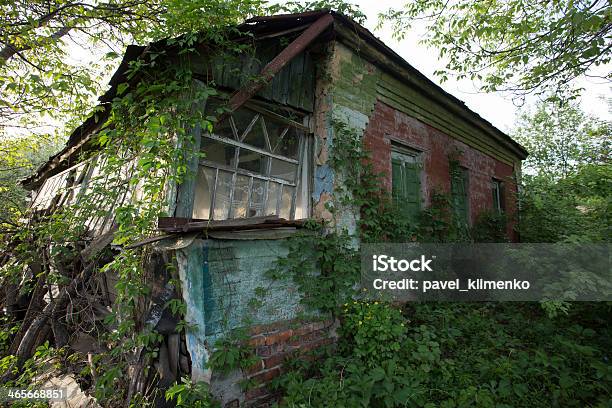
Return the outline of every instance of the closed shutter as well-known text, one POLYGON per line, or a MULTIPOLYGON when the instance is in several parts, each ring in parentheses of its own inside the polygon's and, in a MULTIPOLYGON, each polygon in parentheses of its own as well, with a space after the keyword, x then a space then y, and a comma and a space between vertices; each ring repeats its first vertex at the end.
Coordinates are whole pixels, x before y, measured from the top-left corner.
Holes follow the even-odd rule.
POLYGON ((393 152, 392 159, 392 195, 395 204, 402 214, 410 221, 416 221, 420 210, 420 167, 416 160, 416 156, 402 154, 397 152, 393 152))
POLYGON ((468 193, 468 171, 464 168, 460 168, 451 173, 451 190, 453 210, 457 221, 467 227, 469 220, 468 193))

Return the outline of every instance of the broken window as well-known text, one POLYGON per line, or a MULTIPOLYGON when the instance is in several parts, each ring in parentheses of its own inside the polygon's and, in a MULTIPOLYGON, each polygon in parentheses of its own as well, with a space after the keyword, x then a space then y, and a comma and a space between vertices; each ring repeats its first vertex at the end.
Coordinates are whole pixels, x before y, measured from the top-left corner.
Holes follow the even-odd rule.
POLYGON ((92 168, 91 161, 84 161, 45 180, 43 184, 36 194, 31 205, 34 210, 44 210, 53 207, 59 207, 75 203, 80 192, 92 168))
POLYGON ((85 228, 95 236, 105 232, 111 227, 114 220, 113 210, 127 202, 140 199, 141 189, 140 183, 129 185, 135 170, 136 161, 132 160, 124 162, 116 172, 107 174, 101 170, 106 166, 106 160, 100 156, 96 156, 81 162, 61 172, 46 179, 37 192, 31 204, 32 211, 52 210, 73 205, 79 203, 74 214, 83 217, 85 228), (83 197, 88 197, 84 204, 83 197))
POLYGON ((416 221, 421 207, 421 171, 420 156, 417 152, 397 146, 393 146, 392 155, 392 195, 394 203, 403 215, 408 219, 412 221, 416 221))
MULTIPOLYGON (((310 145, 307 128, 293 119, 254 105, 235 111, 225 120, 217 125, 211 134, 202 136, 201 149, 204 154, 200 162, 194 197, 193 218, 220 220, 231 218, 246 218, 260 216, 274 215, 287 219, 297 219, 309 217, 308 195, 310 160, 310 145)), ((217 106, 214 101, 209 111, 217 106)))
POLYGON ((493 179, 492 182, 493 209, 500 214, 505 210, 503 194, 503 184, 500 180, 493 179))

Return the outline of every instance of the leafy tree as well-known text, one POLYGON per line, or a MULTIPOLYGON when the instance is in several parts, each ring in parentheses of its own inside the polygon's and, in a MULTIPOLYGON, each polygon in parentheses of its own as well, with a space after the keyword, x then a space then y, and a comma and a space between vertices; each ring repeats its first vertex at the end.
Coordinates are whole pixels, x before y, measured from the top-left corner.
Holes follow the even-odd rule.
MULTIPOLYGON (((452 2, 441 0, 417 0, 407 3, 402 9, 391 9, 382 15, 382 21, 393 22, 396 36, 402 39, 415 20, 427 21, 424 43, 439 50, 439 55, 447 61, 445 69, 436 72, 444 80, 450 74, 481 81, 484 91, 509 91, 519 95, 535 92, 542 93, 552 90, 562 93, 571 89, 574 78, 589 74, 591 68, 608 63, 611 55, 612 11, 609 1, 562 0, 558 1, 536 2, 523 0, 481 1, 460 0, 452 2)), ((606 73, 605 79, 612 80, 612 74, 606 73)))
POLYGON ((14 138, 0 139, 0 200, 3 204, 0 208, 0 236, 7 234, 11 235, 22 228, 18 220, 24 216, 26 205, 26 192, 19 186, 19 180, 27 176, 39 165, 46 160, 56 150, 60 143, 57 138, 37 138, 20 137, 14 138))
POLYGON ((27 1, 0 1, 0 88, 2 92, 0 100, 0 131, 6 133, 25 126, 30 131, 39 131, 34 125, 47 125, 43 131, 59 120, 64 123, 71 119, 77 122, 90 112, 95 96, 100 93, 104 76, 117 66, 123 46, 132 42, 144 43, 170 37, 185 35, 193 37, 199 31, 211 32, 208 28, 217 27, 213 35, 222 36, 224 26, 240 22, 246 17, 261 12, 263 0, 115 0, 84 2, 65 0, 43 0, 27 1))
POLYGON ((313 1, 288 1, 280 4, 274 5, 270 7, 270 12, 275 13, 279 12, 288 13, 300 13, 314 10, 329 9, 336 11, 349 17, 361 24, 365 23, 367 16, 360 10, 358 5, 340 0, 317 0, 313 1))
POLYGON ((598 242, 610 242, 612 223, 610 216, 612 205, 612 167, 610 161, 610 124, 596 119, 587 115, 572 103, 562 103, 540 102, 532 112, 526 111, 521 117, 514 136, 531 154, 525 162, 521 198, 520 232, 522 241, 531 242, 559 242, 563 241, 598 242))
POLYGON ((70 129, 92 112, 95 96, 99 94, 105 74, 116 67, 121 57, 119 50, 132 41, 144 43, 170 37, 181 37, 188 48, 201 35, 214 36, 218 42, 230 33, 226 27, 262 10, 264 2, 260 0, 115 0, 87 2, 78 2, 67 0, 48 0, 20 1, 14 2, 0 2, 0 149, 0 198, 5 204, 0 211, 0 230, 11 233, 17 226, 26 204, 26 192, 17 184, 61 146, 62 125, 70 129))
POLYGON ((523 164, 525 171, 529 174, 537 174, 554 178, 563 178, 573 173, 584 164, 591 163, 603 163, 610 160, 610 148, 611 124, 597 119, 585 114, 575 103, 539 102, 533 111, 526 111, 520 116, 518 125, 512 136, 528 150, 529 156, 523 164))
POLYGON ((561 180, 553 180, 545 176, 533 175, 524 177, 522 193, 520 198, 521 212, 519 223, 519 229, 522 242, 610 242, 612 238, 612 166, 608 164, 586 164, 576 172, 561 180))

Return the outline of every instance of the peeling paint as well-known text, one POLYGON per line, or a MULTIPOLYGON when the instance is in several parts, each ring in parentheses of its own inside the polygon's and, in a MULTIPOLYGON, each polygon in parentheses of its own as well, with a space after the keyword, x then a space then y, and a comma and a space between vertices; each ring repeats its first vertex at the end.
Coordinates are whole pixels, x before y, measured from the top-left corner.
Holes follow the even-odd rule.
POLYGON ((228 330, 245 325, 245 317, 251 317, 251 324, 263 324, 293 319, 302 311, 299 295, 289 282, 273 281, 265 277, 265 273, 272 268, 278 258, 286 255, 287 251, 282 239, 272 240, 236 240, 196 239, 187 247, 176 250, 179 275, 183 291, 182 295, 187 307, 186 320, 191 326, 186 331, 187 348, 192 360, 192 379, 211 382, 211 371, 205 367, 209 357, 209 352, 217 340, 227 334, 228 330), (258 287, 267 289, 266 307, 254 311, 249 303, 258 287))
POLYGON ((317 203, 320 199, 322 194, 326 192, 331 193, 333 192, 334 180, 334 173, 332 168, 327 164, 316 167, 315 173, 314 187, 312 197, 317 203))
POLYGON ((182 293, 183 299, 187 306, 186 309, 185 320, 189 325, 186 330, 186 345, 192 361, 192 379, 195 381, 203 381, 210 384, 211 376, 211 371, 206 366, 209 356, 205 341, 206 336, 204 300, 202 295, 204 284, 201 268, 204 263, 203 254, 204 241, 200 240, 196 240, 190 245, 176 251, 176 256, 178 267, 179 277, 181 281, 182 293))

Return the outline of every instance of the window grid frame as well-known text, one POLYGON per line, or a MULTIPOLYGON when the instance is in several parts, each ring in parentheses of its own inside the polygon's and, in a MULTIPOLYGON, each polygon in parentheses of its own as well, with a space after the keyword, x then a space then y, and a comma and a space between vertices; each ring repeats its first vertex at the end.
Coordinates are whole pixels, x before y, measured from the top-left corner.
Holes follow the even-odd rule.
POLYGON ((263 200, 261 207, 264 217, 270 198, 270 182, 279 185, 276 197, 275 215, 281 218, 281 211, 283 203, 283 198, 286 188, 292 188, 288 219, 294 219, 296 210, 298 189, 301 173, 305 171, 303 161, 308 142, 308 134, 305 126, 295 126, 296 123, 277 114, 272 115, 248 105, 247 109, 253 110, 255 114, 248 127, 239 135, 233 117, 229 116, 233 139, 212 133, 201 136, 212 140, 226 144, 234 147, 234 159, 232 167, 227 165, 202 158, 198 162, 198 167, 214 170, 214 182, 210 196, 210 207, 208 213, 208 219, 213 221, 216 207, 216 200, 219 177, 219 170, 232 173, 228 200, 227 219, 238 219, 234 213, 234 200, 237 177, 242 176, 249 178, 246 209, 247 214, 243 218, 251 218, 247 213, 251 210, 254 179, 265 181, 265 188, 263 200), (240 168, 240 153, 242 149, 259 154, 267 158, 265 174, 258 173, 240 168), (286 138, 291 127, 295 129, 298 138, 297 159, 274 153, 286 138), (278 177, 270 176, 273 158, 296 166, 293 174, 293 182, 278 177), (258 125, 262 126, 266 145, 270 151, 245 143, 244 140, 253 127, 258 125), (271 144, 267 130, 266 117, 273 122, 280 118, 284 119, 282 123, 285 127, 275 146, 271 144))

